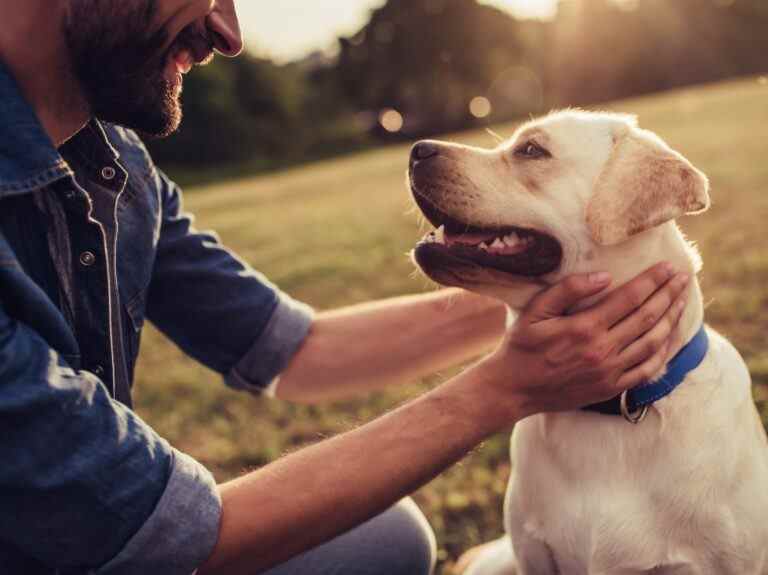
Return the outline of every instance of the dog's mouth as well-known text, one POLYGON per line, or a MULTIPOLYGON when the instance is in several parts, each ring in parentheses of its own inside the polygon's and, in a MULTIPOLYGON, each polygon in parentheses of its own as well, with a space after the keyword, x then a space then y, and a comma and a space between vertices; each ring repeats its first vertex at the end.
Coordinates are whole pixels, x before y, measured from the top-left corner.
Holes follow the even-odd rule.
POLYGON ((437 228, 425 236, 417 245, 414 253, 417 263, 426 271, 430 269, 472 265, 530 278, 541 276, 554 272, 560 267, 563 257, 562 245, 551 235, 534 229, 512 226, 485 228, 461 222, 442 213, 431 204, 428 210, 423 210, 428 220, 437 228))

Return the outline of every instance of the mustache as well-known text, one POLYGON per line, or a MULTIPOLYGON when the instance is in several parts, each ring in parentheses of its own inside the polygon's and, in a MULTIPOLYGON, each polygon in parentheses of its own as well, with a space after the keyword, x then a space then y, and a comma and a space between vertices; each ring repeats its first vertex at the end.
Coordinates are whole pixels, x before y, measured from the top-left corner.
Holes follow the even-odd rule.
POLYGON ((167 45, 168 35, 165 30, 160 30, 145 40, 140 48, 136 49, 123 51, 124 72, 122 76, 129 78, 145 77, 148 70, 159 70, 163 68, 170 55, 183 50, 189 51, 197 65, 206 65, 214 58, 214 41, 207 29, 202 30, 194 24, 190 24, 181 31, 171 45, 163 51, 163 47, 167 45))
POLYGON ((167 34, 164 30, 160 30, 147 39, 139 46, 133 46, 129 49, 126 45, 122 43, 116 46, 109 52, 111 60, 123 62, 123 76, 128 77, 140 76, 145 72, 148 66, 153 65, 155 60, 161 60, 157 55, 167 41, 167 34))

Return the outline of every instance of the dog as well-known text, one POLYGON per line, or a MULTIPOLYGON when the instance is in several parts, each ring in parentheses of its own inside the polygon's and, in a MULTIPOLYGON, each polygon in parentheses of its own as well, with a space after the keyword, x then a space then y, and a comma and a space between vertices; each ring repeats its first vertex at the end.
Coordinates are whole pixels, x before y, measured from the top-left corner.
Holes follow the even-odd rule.
MULTIPOLYGON (((617 287, 664 259, 691 276, 686 305, 670 346, 668 367, 651 377, 648 385, 656 385, 681 357, 700 353, 673 392, 635 412, 622 397, 617 415, 588 411, 535 415, 516 424, 510 448, 514 468, 504 503, 505 536, 478 549, 464 575, 641 575, 768 575, 768 442, 753 401, 749 372, 737 351, 724 337, 703 324, 703 299, 697 277, 702 259, 677 226, 674 219, 706 210, 710 203, 708 178, 655 134, 639 128, 634 116, 567 110, 524 124, 510 140, 491 150, 437 141, 422 141, 413 146, 408 174, 412 196, 434 229, 414 249, 414 261, 429 278, 442 285, 456 286, 500 299, 512 310, 522 309, 535 295, 570 274, 610 271, 617 287)), ((593 305, 610 290, 582 304, 593 305)))

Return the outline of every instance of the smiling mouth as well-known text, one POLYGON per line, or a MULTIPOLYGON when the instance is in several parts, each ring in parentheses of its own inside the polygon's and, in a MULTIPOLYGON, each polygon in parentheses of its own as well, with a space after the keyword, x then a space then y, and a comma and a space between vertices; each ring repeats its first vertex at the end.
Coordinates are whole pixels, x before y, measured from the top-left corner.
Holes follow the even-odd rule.
POLYGON ((171 57, 175 65, 176 71, 180 74, 184 75, 190 72, 195 64, 195 60, 194 57, 190 51, 185 49, 179 49, 174 52, 171 57))
POLYGON ((427 218, 436 228, 425 236, 416 246, 414 255, 418 264, 423 268, 482 267, 524 277, 535 277, 552 273, 560 267, 563 257, 562 247, 556 239, 548 234, 534 229, 512 226, 485 228, 461 222, 440 212, 430 201, 416 194, 417 202, 427 218))
POLYGON ((176 81, 182 76, 188 74, 195 66, 208 64, 213 59, 214 51, 214 44, 209 34, 200 32, 190 25, 181 32, 166 53, 165 60, 168 75, 175 77, 176 81))

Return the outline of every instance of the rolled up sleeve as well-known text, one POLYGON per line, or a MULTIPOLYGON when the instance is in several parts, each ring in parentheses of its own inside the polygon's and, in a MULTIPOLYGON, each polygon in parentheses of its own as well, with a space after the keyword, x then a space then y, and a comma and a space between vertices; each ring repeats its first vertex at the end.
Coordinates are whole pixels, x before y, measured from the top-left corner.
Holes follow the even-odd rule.
POLYGON ((138 573, 155 573, 189 575, 207 560, 217 543, 221 514, 221 500, 214 480, 210 473, 189 456, 174 450, 171 474, 165 490, 152 514, 116 557, 96 571, 96 575, 134 575, 138 573))
POLYGON ((161 191, 163 214, 155 264, 147 302, 148 318, 162 331, 189 355, 223 376, 226 383, 236 389, 259 393, 269 391, 279 374, 287 365, 309 333, 313 319, 312 309, 288 296, 224 246, 215 233, 195 230, 192 216, 183 211, 181 190, 158 170, 158 186, 161 191))
POLYGON ((203 466, 172 448, 132 411, 111 399, 103 383, 89 373, 75 371, 31 328, 10 318, 0 304, 0 462, 0 549, 14 549, 20 558, 32 559, 54 570, 71 570, 108 575, 146 573, 189 575, 208 558, 217 541, 222 508, 214 480, 203 466))
POLYGON ((234 388, 265 395, 273 396, 279 379, 279 374, 283 371, 308 335, 313 319, 313 310, 307 306, 282 295, 265 328, 252 347, 246 354, 229 372, 226 377, 227 384, 234 388))

